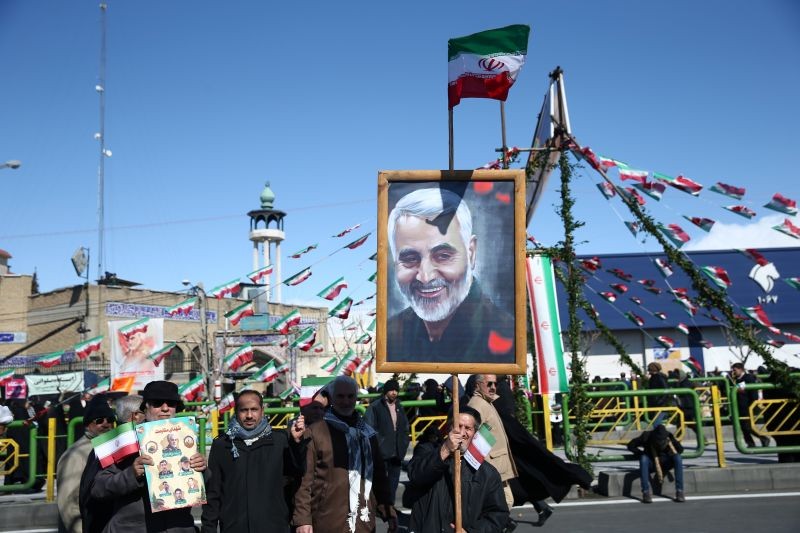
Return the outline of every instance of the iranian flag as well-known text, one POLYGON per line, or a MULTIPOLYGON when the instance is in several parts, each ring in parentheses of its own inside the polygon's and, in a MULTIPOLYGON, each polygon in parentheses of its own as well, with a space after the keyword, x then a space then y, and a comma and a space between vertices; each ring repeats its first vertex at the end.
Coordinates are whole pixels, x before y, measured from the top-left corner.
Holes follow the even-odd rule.
POLYGON ((372 339, 370 335, 368 335, 370 334, 365 332, 354 341, 357 344, 368 344, 370 343, 372 339))
POLYGON ((304 329, 299 333, 297 335, 295 339, 291 344, 291 347, 298 348, 303 351, 308 351, 313 345, 316 339, 316 329, 312 326, 304 329))
POLYGON ((695 375, 699 376, 703 375, 703 368, 699 361, 691 356, 687 359, 681 362, 695 375))
POLYGON ((287 400, 291 396, 297 392, 295 388, 291 387, 286 389, 279 394, 279 398, 283 400, 287 400))
POLYGON ((686 335, 690 334, 689 333, 689 326, 684 323, 680 323, 675 327, 681 332, 686 335))
POLYGON ((474 435, 467 450, 464 455, 464 459, 469 463, 472 468, 476 470, 480 468, 486 458, 494 445, 496 440, 492 434, 488 425, 484 423, 480 426, 478 430, 474 435))
POLYGON ((350 311, 353 302, 352 298, 346 297, 332 309, 328 313, 330 317, 334 317, 342 319, 348 319, 350 311))
POLYGON ((718 182, 709 189, 712 191, 739 200, 745 195, 745 188, 738 187, 722 183, 723 182, 718 182))
POLYGON ((133 322, 118 329, 118 333, 128 339, 133 335, 137 333, 146 333, 148 329, 148 318, 144 318, 133 322))
POLYGON ((311 403, 313 397, 319 390, 330 382, 334 378, 330 377, 305 377, 301 379, 300 396, 300 407, 303 407, 311 403))
POLYGON ((603 156, 598 154, 598 158, 601 166, 606 169, 613 167, 622 168, 627 168, 628 166, 627 164, 620 161, 609 158, 603 156))
POLYGON ((800 342, 800 336, 797 335, 788 331, 781 331, 782 335, 796 343, 800 342))
POLYGON ((726 289, 732 285, 732 282, 727 272, 724 268, 715 266, 704 266, 699 269, 715 284, 722 289, 726 289))
POLYGON ((664 174, 654 173, 652 177, 675 188, 694 196, 698 196, 703 187, 702 185, 684 176, 680 175, 674 178, 664 174))
POLYGON ((711 219, 702 217, 691 217, 683 215, 684 218, 689 221, 696 226, 709 233, 715 223, 715 221, 711 219))
POLYGON ((636 237, 639 231, 639 225, 637 222, 633 221, 625 221, 624 223, 633 236, 636 237))
POLYGON ((86 391, 88 394, 95 395, 103 393, 109 391, 111 386, 111 382, 110 377, 108 377, 98 382, 95 386, 90 388, 86 391))
POLYGON ((290 364, 289 362, 285 362, 276 367, 276 370, 279 375, 282 374, 288 373, 290 370, 290 364))
POLYGON ((625 284, 619 283, 615 283, 617 284, 610 284, 609 286, 621 294, 623 294, 627 292, 628 288, 625 284))
POLYGON ((10 369, 6 370, 0 370, 0 386, 4 385, 7 382, 13 378, 16 371, 15 369, 10 369))
POLYGON ((160 349, 153 352, 148 356, 148 360, 152 361, 155 366, 159 366, 162 361, 169 355, 176 346, 176 342, 173 342, 160 349))
POLYGON ((616 300, 616 296, 613 292, 607 291, 605 291, 598 294, 610 303, 614 303, 616 300))
POLYGON ((683 298, 679 297, 674 300, 675 301, 682 305, 684 309, 688 315, 692 316, 696 315, 697 311, 697 307, 687 298, 683 298))
POLYGON ((724 209, 746 218, 751 219, 756 216, 756 212, 746 206, 742 205, 733 205, 731 206, 723 206, 723 210, 724 209))
POLYGON ((624 188, 624 195, 628 197, 631 200, 636 202, 640 206, 644 206, 646 203, 645 199, 640 195, 638 193, 635 188, 630 187, 624 188))
POLYGON ((199 396, 201 392, 205 390, 205 383, 203 377, 203 375, 199 374, 188 382, 180 386, 178 391, 181 397, 182 397, 188 401, 195 401, 199 396))
POLYGON ((356 373, 361 374, 367 373, 374 360, 374 356, 370 356, 360 363, 356 369, 356 373))
POLYGON ((272 329, 277 331, 282 334, 287 334, 290 328, 299 324, 300 324, 302 318, 300 312, 296 309, 295 309, 280 319, 272 325, 272 329))
POLYGON ((375 272, 367 278, 367 281, 374 282, 376 282, 377 278, 377 272, 375 272))
POLYGON ((359 223, 344 230, 333 236, 331 237, 338 238, 342 237, 345 235, 360 227, 362 225, 359 223))
POLYGON ((675 345, 675 341, 671 338, 666 336, 659 336, 655 339, 663 346, 668 349, 672 349, 675 345))
POLYGON ((539 369, 537 394, 551 394, 568 391, 568 382, 562 342, 555 281, 551 258, 538 254, 526 259, 526 282, 533 327, 537 364, 539 369))
POLYGON ((103 469, 139 451, 139 447, 133 421, 119 425, 115 428, 92 439, 91 443, 96 456, 100 463, 103 469))
POLYGON ((771 327, 772 323, 760 304, 752 307, 742 307, 743 312, 751 319, 759 324, 764 327, 771 327))
POLYGON ((588 272, 593 273, 598 270, 601 266, 601 262, 599 258, 595 256, 590 259, 586 259, 580 260, 580 264, 581 268, 582 268, 588 272))
POLYGON ((654 258, 654 262, 662 276, 666 278, 672 275, 673 271, 672 266, 668 262, 664 260, 659 258, 654 258))
POLYGON ((60 364, 65 351, 59 351, 43 355, 35 359, 34 363, 39 365, 45 368, 49 368, 60 364))
POLYGON ((796 289, 800 290, 800 277, 791 277, 789 278, 784 278, 784 281, 793 288, 796 289))
POLYGON ((235 401, 233 393, 229 393, 223 397, 220 401, 218 406, 218 410, 220 415, 226 412, 234 409, 235 405, 235 401))
POLYGON ((320 354, 324 352, 325 350, 324 345, 320 343, 316 343, 312 348, 311 351, 315 354, 320 354))
POLYGON ((672 242, 678 249, 691 239, 689 235, 677 224, 672 224, 664 225, 659 223, 657 226, 672 242))
POLYGON ((183 301, 179 303, 174 306, 167 308, 166 312, 171 316, 174 316, 178 314, 183 315, 189 315, 199 299, 197 297, 193 297, 183 301))
POLYGON ((297 259, 301 257, 303 255, 317 248, 318 244, 316 243, 315 243, 294 253, 289 256, 291 258, 297 259))
POLYGON ((741 253, 747 257, 754 261, 761 266, 765 266, 771 262, 762 254, 758 250, 750 248, 751 249, 736 249, 741 253))
POLYGON ((241 288, 240 278, 237 278, 228 282, 213 288, 207 295, 217 299, 221 299, 227 295, 231 295, 232 296, 238 294, 241 288))
POLYGON ((357 248, 364 244, 368 238, 370 234, 371 233, 367 233, 367 234, 355 240, 344 246, 344 247, 352 250, 357 248))
POLYGON ((228 368, 232 371, 235 371, 245 364, 252 361, 254 356, 253 348, 250 343, 247 343, 226 356, 223 362, 224 366, 228 368))
POLYGON ((613 274, 617 277, 625 281, 632 281, 633 277, 632 275, 618 268, 615 268, 607 270, 608 272, 613 274))
POLYGON ((794 225, 789 219, 785 219, 783 223, 780 225, 773 226, 773 229, 796 239, 800 239, 800 227, 794 225))
POLYGON ((321 364, 321 369, 328 372, 329 373, 333 373, 333 371, 337 368, 338 364, 338 359, 334 356, 322 365, 321 364))
POLYGON ((640 306, 642 305, 642 301, 640 298, 633 296, 634 297, 630 297, 630 300, 640 306))
POLYGON ((642 327, 644 324, 644 320, 633 312, 626 312, 625 315, 628 319, 639 327, 642 327))
POLYGON ((667 316, 666 313, 658 311, 653 313, 654 316, 662 320, 667 320, 667 316))
POLYGON ((779 193, 776 193, 769 203, 765 204, 764 207, 786 214, 793 216, 797 215, 798 211, 796 201, 786 197, 779 193))
POLYGON ((247 276, 253 283, 257 284, 261 283, 264 278, 268 278, 268 276, 272 274, 273 270, 273 266, 271 264, 250 272, 247 276))
POLYGON ((360 363, 361 361, 360 357, 354 352, 352 350, 348 350, 347 354, 343 357, 334 372, 335 376, 344 375, 349 375, 353 373, 360 363))
POLYGON ((317 294, 318 296, 327 300, 331 301, 338 297, 338 296, 342 290, 348 287, 348 285, 344 278, 345 277, 340 277, 317 294))
POLYGON ((74 348, 75 353, 79 360, 85 360, 92 352, 99 352, 104 336, 101 335, 75 345, 74 348))
POLYGON ((785 342, 769 338, 766 342, 768 344, 774 347, 779 349, 783 347, 785 344, 785 342))
POLYGON ((366 331, 370 332, 374 332, 376 327, 376 319, 373 319, 369 325, 366 329, 366 331))
POLYGON ((660 202, 662 196, 665 191, 666 186, 661 183, 644 181, 644 183, 637 183, 633 186, 650 197, 660 202))
POLYGON ((616 188, 611 184, 607 182, 601 182, 596 185, 605 198, 609 199, 614 197, 616 194, 616 188))
POLYGON ((275 379, 278 375, 274 360, 270 360, 267 364, 262 367, 252 375, 250 379, 254 381, 263 382, 269 383, 275 379))
POLYGON ((647 180, 648 175, 649 175, 648 171, 631 169, 626 167, 627 168, 619 168, 619 176, 622 181, 626 181, 631 180, 636 182, 640 184, 644 184, 647 180))
POLYGON ((289 286, 294 286, 298 285, 308 279, 312 274, 310 267, 297 273, 284 281, 283 283, 289 286))
POLYGON ((224 315, 227 320, 234 326, 238 325, 243 318, 247 316, 253 316, 255 311, 254 305, 253 301, 248 301, 232 310, 224 315))
POLYGON ((462 98, 486 98, 505 101, 510 88, 514 83, 525 61, 530 28, 525 25, 513 25, 448 40, 448 107, 452 109, 459 104, 462 98))

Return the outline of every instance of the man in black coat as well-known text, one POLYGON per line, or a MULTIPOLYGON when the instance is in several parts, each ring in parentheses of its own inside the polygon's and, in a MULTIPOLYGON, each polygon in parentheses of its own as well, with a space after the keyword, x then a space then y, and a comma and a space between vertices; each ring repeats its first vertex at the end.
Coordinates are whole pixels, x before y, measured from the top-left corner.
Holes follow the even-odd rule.
POLYGON ((667 430, 663 424, 659 424, 653 431, 644 431, 640 436, 633 439, 627 444, 627 448, 638 458, 640 465, 640 475, 643 494, 642 502, 646 504, 652 503, 649 474, 654 470, 659 484, 663 482, 664 474, 671 469, 674 469, 676 492, 675 502, 684 502, 683 469, 681 453, 683 452, 683 448, 679 441, 667 430))
POLYGON ((263 413, 263 398, 256 390, 241 391, 236 400, 236 417, 231 421, 228 431, 214 439, 209 458, 210 479, 206 486, 207 503, 203 506, 202 519, 202 532, 207 533, 216 533, 218 525, 221 532, 251 533, 264 531, 288 533, 291 513, 284 495, 285 477, 298 478, 304 473, 305 461, 305 446, 300 445, 305 427, 302 414, 289 428, 289 434, 273 431, 263 413))
MULTIPOLYGON (((740 425, 744 440, 748 447, 755 447, 749 409, 751 404, 759 399, 759 395, 757 390, 745 390, 745 385, 757 383, 757 380, 755 376, 745 371, 743 363, 737 362, 732 365, 731 372, 731 376, 735 383, 736 399, 739 415, 740 425)), ((765 436, 758 436, 762 446, 768 446, 770 442, 769 438, 765 436)))
MULTIPOLYGON (((414 450, 414 455, 408 467, 410 484, 408 490, 414 494, 408 497, 413 502, 409 531, 416 533, 438 533, 452 530, 455 519, 453 501, 454 495, 453 486, 454 462, 453 455, 456 449, 467 450, 480 424, 480 414, 474 409, 464 405, 459 412, 459 424, 454 425, 443 443, 421 442, 414 450)), ((501 533, 509 523, 509 514, 499 473, 486 460, 475 469, 465 460, 461 460, 461 499, 462 529, 471 533, 501 533)))
POLYGON ((371 403, 365 414, 365 421, 377 432, 382 457, 386 466, 387 474, 390 484, 390 501, 394 504, 397 489, 399 482, 402 463, 409 445, 409 423, 403 408, 398 399, 399 385, 396 380, 390 378, 382 388, 383 397, 377 399, 371 403))

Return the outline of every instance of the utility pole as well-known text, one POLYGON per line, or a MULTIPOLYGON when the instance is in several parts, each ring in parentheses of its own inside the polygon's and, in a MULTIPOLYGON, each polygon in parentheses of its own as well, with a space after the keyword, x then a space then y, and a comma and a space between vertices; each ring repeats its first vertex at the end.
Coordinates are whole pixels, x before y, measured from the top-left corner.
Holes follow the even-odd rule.
POLYGON ((193 289, 198 298, 200 317, 201 336, 200 345, 200 362, 201 370, 206 381, 206 388, 208 399, 213 399, 215 390, 214 386, 219 377, 219 367, 212 362, 209 352, 208 339, 207 308, 207 296, 204 290, 202 283, 198 283, 193 289))

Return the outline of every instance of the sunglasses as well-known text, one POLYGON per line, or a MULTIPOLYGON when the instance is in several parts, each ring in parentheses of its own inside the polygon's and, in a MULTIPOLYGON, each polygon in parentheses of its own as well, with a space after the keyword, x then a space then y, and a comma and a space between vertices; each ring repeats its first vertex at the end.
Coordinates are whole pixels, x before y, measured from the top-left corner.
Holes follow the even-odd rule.
POLYGON ((91 422, 97 425, 105 423, 113 424, 116 420, 114 418, 104 417, 100 417, 93 419, 91 422))
POLYGON ((497 383, 494 381, 489 381, 484 383, 487 385, 485 386, 490 387, 496 387, 497 383))
POLYGON ((170 408, 176 408, 179 402, 175 400, 147 400, 149 405, 154 408, 159 408, 166 404, 170 408))

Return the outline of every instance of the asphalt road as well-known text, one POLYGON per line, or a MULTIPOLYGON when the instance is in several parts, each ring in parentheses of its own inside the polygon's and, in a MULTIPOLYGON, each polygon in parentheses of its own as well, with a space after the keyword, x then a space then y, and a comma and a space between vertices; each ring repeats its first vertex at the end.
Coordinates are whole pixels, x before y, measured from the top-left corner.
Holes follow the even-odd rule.
MULTIPOLYGON (((687 496, 686 503, 677 503, 668 498, 654 497, 654 503, 648 505, 632 499, 609 499, 567 502, 554 506, 555 512, 543 527, 536 527, 537 516, 532 507, 520 507, 512 509, 512 516, 519 524, 514 533, 524 533, 548 531, 567 531, 571 533, 633 532, 638 533, 706 533, 717 532, 734 533, 747 531, 773 533, 795 533, 800 530, 800 492, 786 492, 782 493, 687 496)), ((400 524, 400 533, 408 533, 408 515, 403 515, 400 524)), ((379 524, 377 531, 383 533, 387 530, 385 525, 379 524)))

